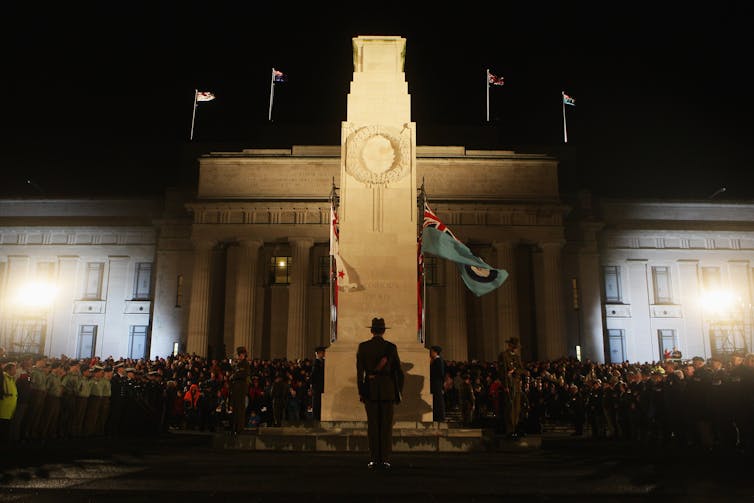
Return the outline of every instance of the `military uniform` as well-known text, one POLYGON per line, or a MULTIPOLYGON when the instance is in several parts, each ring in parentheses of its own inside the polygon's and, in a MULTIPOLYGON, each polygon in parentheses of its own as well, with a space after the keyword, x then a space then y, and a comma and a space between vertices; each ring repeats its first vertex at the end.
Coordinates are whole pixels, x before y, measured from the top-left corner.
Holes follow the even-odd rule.
POLYGON ((59 427, 60 417, 61 400, 63 389, 62 384, 59 367, 55 367, 46 378, 46 390, 45 403, 43 411, 42 423, 40 427, 40 438, 58 438, 60 431, 59 427))
POLYGON ((246 356, 248 354, 246 348, 242 347, 237 347, 237 354, 239 357, 243 354, 244 358, 237 361, 234 371, 230 378, 230 401, 233 413, 232 424, 232 433, 237 435, 243 431, 246 425, 246 402, 248 394, 250 382, 250 365, 246 356))
MULTIPOLYGON (((79 383, 79 387, 76 396, 76 405, 72 431, 74 437, 81 437, 84 433, 84 423, 88 406, 88 404, 91 392, 92 382, 91 378, 87 375, 83 375, 79 383)), ((88 368, 84 371, 88 372, 88 368)))
POLYGON ((31 439, 40 438, 42 434, 44 405, 47 391, 46 385, 47 377, 46 362, 41 365, 37 362, 31 373, 31 396, 28 413, 29 417, 27 434, 26 436, 31 439))
POLYGON ((73 429, 76 407, 76 397, 82 378, 78 365, 72 365, 67 374, 61 380, 63 391, 61 402, 60 435, 64 437, 73 437, 73 429))
POLYGON ((445 400, 444 391, 445 369, 445 363, 441 355, 441 347, 433 345, 430 349, 436 353, 436 356, 431 359, 430 366, 430 392, 433 396, 433 421, 441 422, 445 420, 445 400))
POLYGON ((519 354, 517 350, 518 346, 518 338, 511 338, 506 341, 508 348, 499 354, 498 361, 499 371, 502 383, 503 396, 501 398, 502 404, 502 420, 505 433, 514 437, 521 413, 521 396, 522 392, 521 383, 521 378, 523 371, 523 365, 519 354))
POLYGON ((314 350, 317 355, 314 360, 312 368, 311 380, 312 382, 312 410, 313 418, 317 420, 321 420, 321 403, 322 395, 324 391, 325 365, 324 353, 325 349, 322 345, 314 350), (319 355, 320 351, 322 354, 321 358, 319 355))
POLYGON ((382 466, 389 467, 389 460, 392 450, 392 432, 394 404, 400 402, 403 388, 404 378, 396 345, 381 337, 386 329, 383 318, 374 318, 370 327, 373 337, 369 340, 359 344, 356 357, 357 380, 360 399, 364 402, 367 416, 370 454, 370 467, 382 466))

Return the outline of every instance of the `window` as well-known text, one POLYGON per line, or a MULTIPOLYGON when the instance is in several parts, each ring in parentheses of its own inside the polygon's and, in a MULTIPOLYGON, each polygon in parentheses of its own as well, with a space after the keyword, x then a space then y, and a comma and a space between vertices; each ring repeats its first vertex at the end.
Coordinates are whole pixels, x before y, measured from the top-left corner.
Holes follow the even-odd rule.
POLYGON ((181 307, 183 302, 183 285, 184 281, 183 274, 178 274, 176 281, 176 296, 175 307, 181 307))
POLYGON ((720 289, 721 285, 721 276, 719 267, 702 267, 702 284, 703 288, 707 291, 715 291, 720 289))
POLYGON ((438 285, 439 283, 437 261, 437 257, 433 256, 423 255, 424 269, 424 280, 426 285, 438 285))
POLYGON ((656 267, 652 267, 652 271, 654 291, 654 300, 655 304, 668 304, 672 303, 672 295, 670 275, 670 271, 668 267, 662 266, 658 266, 656 267))
POLYGON ((129 330, 129 345, 128 354, 130 359, 140 359, 145 357, 148 326, 131 326, 129 330))
POLYGON ((607 329, 610 354, 610 363, 620 363, 626 361, 625 348, 625 334, 623 329, 607 329))
POLYGON ((151 298, 151 287, 152 263, 137 263, 135 272, 134 291, 133 298, 136 300, 147 300, 151 298))
POLYGON ((621 284, 620 277, 620 268, 617 266, 605 266, 603 269, 604 278, 605 298, 606 302, 611 303, 618 303, 622 302, 621 284))
POLYGON ((91 358, 95 356, 97 329, 97 325, 82 325, 79 327, 77 359, 91 358))
POLYGON ((330 281, 330 274, 332 258, 330 255, 324 255, 319 257, 319 265, 317 273, 316 284, 323 286, 324 285, 328 285, 330 281))
POLYGON ((87 300, 101 300, 102 283, 104 268, 104 263, 95 263, 91 262, 87 264, 85 288, 83 298, 87 300))
POLYGON ((273 256, 270 261, 269 268, 269 284, 283 284, 285 285, 290 284, 290 277, 292 265, 292 258, 284 256, 273 256))
POLYGON ((672 329, 657 329, 658 338, 659 356, 661 361, 664 357, 665 350, 666 350, 672 353, 674 349, 677 348, 676 331, 672 329))

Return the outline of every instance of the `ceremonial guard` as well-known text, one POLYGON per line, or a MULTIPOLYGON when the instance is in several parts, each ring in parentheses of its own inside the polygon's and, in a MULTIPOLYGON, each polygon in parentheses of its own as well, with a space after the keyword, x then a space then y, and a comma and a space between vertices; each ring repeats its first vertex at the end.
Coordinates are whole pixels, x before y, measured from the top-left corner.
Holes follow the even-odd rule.
POLYGON ((76 407, 76 397, 81 381, 80 363, 74 360, 69 363, 67 372, 61 380, 63 391, 61 401, 60 434, 62 437, 69 438, 73 437, 73 429, 76 407))
POLYGON ((122 361, 113 366, 114 372, 110 381, 111 390, 110 407, 110 412, 106 428, 107 434, 111 436, 116 435, 121 432, 121 424, 127 399, 127 377, 125 369, 125 365, 122 361))
POLYGON ((237 357, 234 370, 230 378, 230 400, 233 416, 231 425, 232 434, 236 436, 244 430, 246 421, 246 402, 248 394, 250 381, 250 365, 248 361, 248 357, 247 348, 240 346, 236 349, 237 357))
POLYGON ((445 370, 445 363, 441 355, 442 350, 440 346, 434 345, 429 348, 430 360, 430 392, 433 397, 433 421, 440 422, 445 421, 445 399, 444 392, 445 370))
POLYGON ((113 368, 108 366, 103 369, 103 375, 98 384, 99 385, 101 401, 100 408, 95 427, 95 434, 98 436, 104 436, 106 432, 106 427, 109 417, 111 405, 111 380, 113 372, 113 368))
POLYGON ((522 393, 521 380, 524 371, 522 362, 519 353, 519 339, 513 337, 506 340, 506 349, 498 356, 498 369, 501 379, 503 396, 501 397, 502 407, 502 419, 505 433, 512 439, 516 439, 518 436, 516 429, 520 418, 522 393))
POLYGON ((315 358, 312 367, 311 382, 312 380, 312 406, 313 418, 318 421, 321 420, 321 405, 322 395, 324 391, 325 369, 325 352, 326 348, 323 346, 318 346, 315 350, 315 358))
POLYGON ((31 371, 31 397, 28 414, 29 416, 27 437, 31 439, 41 438, 42 422, 44 406, 47 391, 46 390, 47 376, 49 372, 49 368, 46 357, 39 357, 31 371))
POLYGON ((84 423, 88 406, 89 399, 91 392, 92 383, 91 378, 91 369, 87 366, 82 368, 82 376, 76 396, 76 404, 73 428, 73 437, 80 437, 84 435, 84 423))
POLYGON ((53 439, 58 437, 60 433, 59 427, 60 419, 61 397, 63 392, 62 377, 64 374, 64 370, 60 362, 56 361, 50 365, 51 370, 46 379, 46 391, 45 402, 40 430, 40 437, 45 439, 49 438, 53 439))
POLYGON ((370 329, 372 338, 359 344, 356 357, 358 391, 360 400, 365 404, 368 426, 368 436, 370 455, 369 469, 379 468, 390 469, 390 457, 392 450, 392 433, 394 404, 400 403, 404 380, 396 345, 383 339, 387 327, 383 318, 373 318, 370 329))

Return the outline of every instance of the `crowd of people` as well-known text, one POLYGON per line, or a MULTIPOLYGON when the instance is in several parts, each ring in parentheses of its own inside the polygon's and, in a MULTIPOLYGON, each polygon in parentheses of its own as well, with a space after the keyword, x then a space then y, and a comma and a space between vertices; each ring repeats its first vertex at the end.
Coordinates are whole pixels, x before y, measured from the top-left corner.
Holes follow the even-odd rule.
MULTIPOLYGON (((649 363, 598 363, 568 359, 523 362, 515 371, 502 372, 505 361, 445 361, 443 398, 448 420, 467 427, 491 427, 516 436, 540 433, 551 424, 567 425, 574 435, 588 435, 596 438, 699 447, 703 449, 730 448, 751 453, 754 449, 754 354, 734 353, 724 361, 716 358, 671 359, 649 363)), ((19 444, 63 438, 156 434, 173 429, 230 431, 233 411, 230 396, 235 365, 232 360, 205 359, 195 355, 183 354, 144 360, 97 358, 82 360, 33 356, 2 360, 2 387, 0 391, 0 443, 19 444)), ((250 359, 243 421, 247 428, 271 427, 317 420, 318 391, 315 360, 250 359)))

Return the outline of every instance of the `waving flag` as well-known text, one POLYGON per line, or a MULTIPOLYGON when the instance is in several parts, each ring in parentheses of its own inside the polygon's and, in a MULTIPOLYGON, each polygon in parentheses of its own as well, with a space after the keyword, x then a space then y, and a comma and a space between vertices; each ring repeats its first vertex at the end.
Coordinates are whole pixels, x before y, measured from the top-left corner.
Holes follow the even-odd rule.
POLYGON ((575 99, 571 97, 564 92, 562 92, 563 102, 566 105, 575 106, 575 99))
POLYGON ((339 249, 339 224, 337 212, 331 204, 330 249, 330 254, 333 258, 335 263, 335 272, 336 290, 341 289, 348 290, 357 288, 357 284, 351 282, 346 265, 340 256, 339 249))
POLYGON ((488 83, 492 85, 504 85, 504 79, 505 78, 496 76, 491 73, 488 72, 488 83))
POLYGON ((197 91, 196 96, 196 101, 199 102, 203 102, 210 101, 215 99, 215 97, 214 93, 206 91, 197 91))
POLYGON ((491 267, 478 257, 448 229, 425 202, 424 209, 424 218, 421 242, 422 251, 456 262, 460 273, 465 284, 477 297, 490 292, 501 286, 508 276, 507 271, 491 267))
POLYGON ((273 78, 274 82, 285 82, 286 80, 284 73, 278 70, 273 68, 273 78))

